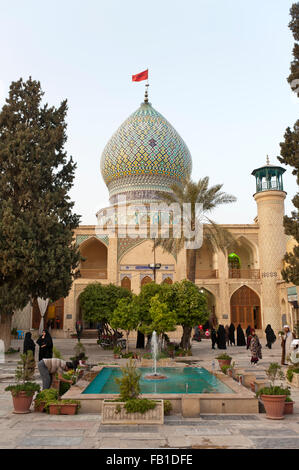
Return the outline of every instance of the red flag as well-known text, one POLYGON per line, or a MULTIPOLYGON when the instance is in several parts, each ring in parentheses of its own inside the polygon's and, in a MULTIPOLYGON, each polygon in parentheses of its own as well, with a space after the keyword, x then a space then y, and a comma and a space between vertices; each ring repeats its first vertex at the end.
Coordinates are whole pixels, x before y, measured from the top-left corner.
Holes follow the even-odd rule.
POLYGON ((148 69, 138 74, 132 76, 132 81, 140 81, 148 79, 148 69))

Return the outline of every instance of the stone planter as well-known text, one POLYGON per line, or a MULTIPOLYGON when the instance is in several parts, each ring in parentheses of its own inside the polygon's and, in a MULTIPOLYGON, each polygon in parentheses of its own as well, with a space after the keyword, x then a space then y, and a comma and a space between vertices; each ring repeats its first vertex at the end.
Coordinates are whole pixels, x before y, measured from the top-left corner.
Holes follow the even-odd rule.
POLYGON ((277 420, 280 419, 284 419, 285 400, 286 396, 287 395, 261 395, 261 399, 265 408, 266 412, 266 418, 271 419, 277 420))
POLYGON ((294 403, 293 401, 291 402, 285 402, 284 409, 284 414, 293 414, 293 407, 294 403))
POLYGON ((12 395, 14 409, 13 413, 17 414, 21 414, 30 413, 30 407, 32 403, 33 397, 35 392, 34 392, 29 396, 27 395, 25 391, 21 391, 15 396, 12 395))
POLYGON ((54 415, 60 415, 58 414, 65 415, 75 415, 77 411, 78 405, 78 404, 69 403, 67 404, 53 404, 49 405, 49 414, 54 415))
POLYGON ((107 400, 103 400, 102 411, 102 424, 141 424, 145 425, 150 424, 164 424, 164 413, 163 400, 155 400, 157 403, 155 408, 144 413, 127 413, 124 407, 125 403, 123 402, 112 402, 107 400), (116 412, 118 407, 120 407, 120 412, 116 412))

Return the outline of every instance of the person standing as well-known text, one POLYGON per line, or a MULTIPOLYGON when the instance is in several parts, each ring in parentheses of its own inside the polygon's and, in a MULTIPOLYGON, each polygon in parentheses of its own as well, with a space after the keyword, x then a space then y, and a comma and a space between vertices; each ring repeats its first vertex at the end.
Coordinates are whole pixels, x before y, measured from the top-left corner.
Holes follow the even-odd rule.
POLYGON ((226 344, 226 338, 225 329, 223 325, 219 325, 217 333, 217 343, 218 349, 227 349, 226 344))
POLYGON ((249 349, 250 345, 251 337, 252 339, 251 332, 251 328, 249 324, 246 330, 246 342, 247 350, 249 349))
POLYGON ((255 332, 255 328, 254 330, 252 327, 251 332, 250 348, 251 354, 251 364, 257 364, 259 359, 262 359, 262 353, 261 351, 262 347, 260 343, 259 339, 255 332))
POLYGON ((23 346, 23 354, 27 354, 28 351, 31 350, 33 354, 33 358, 35 355, 35 348, 36 346, 33 340, 32 341, 32 336, 31 332, 27 332, 25 335, 23 346))
POLYGON ((78 342, 80 342, 81 336, 83 331, 83 327, 82 322, 80 322, 79 320, 77 321, 76 322, 75 328, 76 330, 78 342))
POLYGON ((289 325, 284 325, 284 333, 281 337, 281 345, 282 349, 281 364, 284 365, 289 365, 285 362, 286 360, 286 356, 287 358, 290 353, 290 347, 292 342, 295 337, 294 333, 291 332, 289 325))
POLYGON ((229 329, 229 341, 230 345, 234 345, 235 347, 235 327, 233 323, 231 323, 229 329))
POLYGON ((229 344, 229 326, 227 325, 225 325, 225 337, 226 345, 228 348, 229 344))
POLYGON ((244 333, 242 328, 240 324, 239 324, 237 328, 237 346, 246 346, 246 342, 244 333))
POLYGON ((53 380, 53 376, 58 372, 58 380, 63 382, 72 384, 73 382, 72 380, 68 380, 63 378, 63 372, 73 369, 73 362, 66 362, 61 359, 57 358, 46 358, 38 361, 38 367, 42 380, 43 390, 50 388, 53 380))
POLYGON ((273 329, 272 329, 270 324, 268 324, 265 330, 267 343, 266 344, 266 348, 267 346, 270 350, 272 348, 272 344, 276 341, 276 335, 274 333, 273 329))
POLYGON ((211 330, 211 337, 212 345, 212 349, 215 349, 215 345, 217 342, 217 335, 216 331, 214 327, 212 327, 211 330))
POLYGON ((42 334, 37 341, 37 343, 39 346, 39 361, 45 358, 52 358, 53 354, 53 342, 51 336, 48 331, 45 328, 42 333, 42 334))

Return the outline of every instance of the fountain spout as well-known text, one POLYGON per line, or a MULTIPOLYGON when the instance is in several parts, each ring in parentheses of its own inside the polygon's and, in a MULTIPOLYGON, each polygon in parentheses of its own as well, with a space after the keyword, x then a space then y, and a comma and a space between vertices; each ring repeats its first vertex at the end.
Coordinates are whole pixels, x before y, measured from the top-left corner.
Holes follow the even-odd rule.
POLYGON ((158 346, 158 342, 157 335, 156 331, 153 331, 151 341, 151 350, 152 354, 154 371, 154 375, 157 375, 157 364, 158 346))

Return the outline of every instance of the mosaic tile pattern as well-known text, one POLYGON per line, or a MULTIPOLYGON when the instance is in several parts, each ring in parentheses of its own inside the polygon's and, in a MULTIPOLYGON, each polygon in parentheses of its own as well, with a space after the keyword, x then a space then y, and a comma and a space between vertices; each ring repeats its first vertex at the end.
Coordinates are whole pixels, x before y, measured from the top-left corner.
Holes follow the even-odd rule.
POLYGON ((89 238, 93 237, 97 237, 98 238, 107 246, 109 245, 109 240, 108 236, 104 236, 90 235, 77 235, 76 238, 76 244, 78 247, 81 243, 89 238))
POLYGON ((157 190, 169 190, 169 186, 175 182, 179 182, 186 177, 190 175, 192 166, 191 155, 185 143, 169 122, 148 103, 142 103, 138 110, 133 113, 119 128, 111 138, 104 149, 101 160, 101 172, 111 195, 122 192, 142 189, 157 190))

